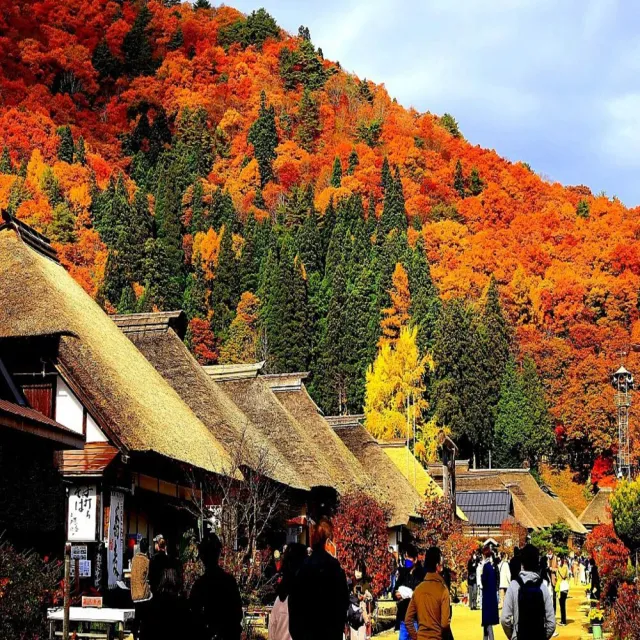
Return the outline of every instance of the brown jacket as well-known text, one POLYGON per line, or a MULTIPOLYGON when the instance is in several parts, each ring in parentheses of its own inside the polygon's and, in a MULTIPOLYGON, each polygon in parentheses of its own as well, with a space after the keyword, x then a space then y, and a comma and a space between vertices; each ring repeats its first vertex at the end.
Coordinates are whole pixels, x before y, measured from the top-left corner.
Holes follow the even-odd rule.
POLYGON ((425 579, 414 591, 405 619, 407 630, 412 640, 443 640, 443 633, 450 627, 450 599, 448 589, 442 577, 436 573, 427 573, 425 579), (418 622, 418 629, 417 633, 414 624, 418 622))
POLYGON ((131 596, 133 601, 136 602, 148 600, 151 596, 148 576, 150 562, 149 557, 145 554, 139 553, 132 559, 131 572, 131 596))

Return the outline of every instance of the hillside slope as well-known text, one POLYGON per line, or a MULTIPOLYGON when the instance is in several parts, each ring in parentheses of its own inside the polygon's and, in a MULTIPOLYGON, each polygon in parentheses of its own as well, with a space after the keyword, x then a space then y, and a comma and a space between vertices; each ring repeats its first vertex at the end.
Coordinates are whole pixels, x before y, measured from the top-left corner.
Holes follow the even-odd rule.
MULTIPOLYGON (((190 345, 203 362, 267 356, 271 370, 312 369, 314 397, 329 411, 360 411, 364 395, 364 372, 375 356, 381 310, 387 307, 395 263, 406 265, 412 296, 423 295, 422 348, 433 346, 439 301, 464 298, 473 314, 492 275, 499 288, 502 307, 513 328, 515 358, 532 357, 543 380, 559 448, 579 468, 616 451, 613 400, 607 377, 629 345, 639 341, 640 221, 636 211, 584 187, 566 187, 543 180, 524 163, 512 163, 465 140, 452 119, 401 107, 382 87, 343 72, 337 63, 325 60, 303 27, 296 38, 283 33, 265 11, 247 17, 228 7, 122 0, 0 1, 0 205, 51 236, 72 275, 110 311, 185 308, 191 320, 190 345)), ((633 352, 626 365, 633 370, 640 362, 633 352)))

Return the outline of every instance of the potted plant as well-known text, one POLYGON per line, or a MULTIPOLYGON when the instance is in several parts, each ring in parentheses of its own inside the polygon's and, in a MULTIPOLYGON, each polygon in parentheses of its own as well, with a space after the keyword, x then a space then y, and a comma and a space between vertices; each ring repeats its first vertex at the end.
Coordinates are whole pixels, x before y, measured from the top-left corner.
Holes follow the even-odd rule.
POLYGON ((603 638, 602 626, 604 619, 604 615, 603 611, 598 608, 592 608, 589 613, 589 621, 591 625, 592 633, 594 639, 599 639, 603 638))

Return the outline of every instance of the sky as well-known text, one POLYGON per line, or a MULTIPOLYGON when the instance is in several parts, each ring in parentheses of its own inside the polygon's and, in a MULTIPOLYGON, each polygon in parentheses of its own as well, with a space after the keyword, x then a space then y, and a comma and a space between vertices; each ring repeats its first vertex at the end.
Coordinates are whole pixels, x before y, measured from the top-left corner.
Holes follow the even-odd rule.
POLYGON ((287 32, 296 33, 301 24, 309 27, 314 45, 321 47, 326 58, 339 61, 345 70, 385 85, 391 96, 405 106, 440 114, 448 112, 456 118, 465 137, 472 143, 493 149, 513 161, 524 161, 545 178, 565 184, 585 184, 595 192, 619 197, 628 206, 640 206, 640 182, 636 178, 640 169, 640 1, 624 0, 226 0, 229 4, 247 13, 263 6, 287 32))

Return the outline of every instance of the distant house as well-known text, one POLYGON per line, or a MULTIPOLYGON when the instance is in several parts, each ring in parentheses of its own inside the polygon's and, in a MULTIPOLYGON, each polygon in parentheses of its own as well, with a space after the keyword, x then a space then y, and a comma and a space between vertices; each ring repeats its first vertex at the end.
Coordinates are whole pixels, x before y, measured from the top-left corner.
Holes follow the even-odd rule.
POLYGON ((580 523, 590 532, 595 527, 600 524, 612 524, 612 518, 609 504, 612 492, 611 488, 602 487, 579 517, 580 523))
MULTIPOLYGON (((183 530, 196 524, 188 508, 194 489, 187 476, 191 474, 222 474, 233 465, 221 441, 200 420, 102 310, 59 263, 48 239, 4 213, 0 223, 0 352, 6 384, 13 385, 30 410, 39 413, 41 425, 36 425, 35 416, 30 412, 31 426, 67 437, 70 445, 83 441, 83 449, 68 448, 57 455, 57 467, 73 493, 80 492, 91 505, 92 535, 83 530, 78 536, 97 538, 89 550, 95 584, 104 584, 99 569, 104 546, 97 542, 108 539, 116 561, 110 563, 109 584, 121 575, 128 546, 142 536, 150 538, 160 532, 175 546, 183 530)), ((17 460, 29 460, 30 451, 23 448, 17 460)), ((64 529, 64 513, 60 514, 59 527, 64 529)), ((71 503, 84 507, 77 495, 71 503)))
MULTIPOLYGON (((456 461, 456 493, 459 504, 468 504, 471 511, 466 529, 469 535, 476 537, 497 537, 502 522, 498 522, 503 515, 508 515, 504 520, 517 522, 531 532, 547 528, 559 521, 564 522, 574 535, 584 535, 588 532, 579 520, 558 497, 551 492, 540 487, 530 472, 525 469, 470 469, 467 461, 456 461), (506 497, 505 492, 509 494, 509 502, 506 497)), ((441 483, 442 477, 439 465, 430 465, 429 469, 435 481, 441 483)))

